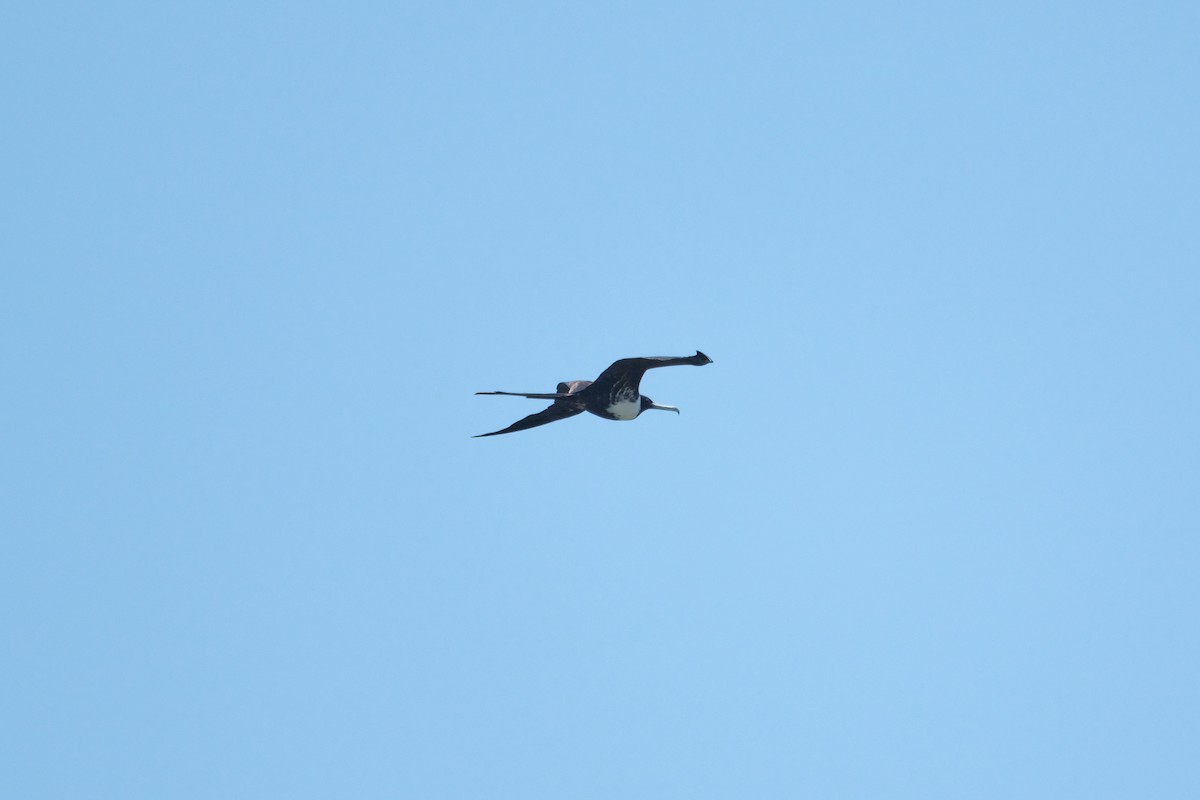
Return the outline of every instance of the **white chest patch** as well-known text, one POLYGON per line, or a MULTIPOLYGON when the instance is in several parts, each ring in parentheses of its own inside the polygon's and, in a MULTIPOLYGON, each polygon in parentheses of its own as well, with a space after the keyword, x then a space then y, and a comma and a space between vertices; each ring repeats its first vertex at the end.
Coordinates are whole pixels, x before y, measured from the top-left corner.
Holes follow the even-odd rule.
POLYGON ((630 420, 634 419, 640 414, 640 398, 637 400, 622 400, 614 403, 607 407, 606 411, 618 420, 630 420))

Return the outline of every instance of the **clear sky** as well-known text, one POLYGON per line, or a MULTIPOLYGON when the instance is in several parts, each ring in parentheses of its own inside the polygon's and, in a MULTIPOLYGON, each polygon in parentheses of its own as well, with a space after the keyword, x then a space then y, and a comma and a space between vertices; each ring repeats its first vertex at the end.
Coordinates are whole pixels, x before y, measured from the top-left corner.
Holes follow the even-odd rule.
POLYGON ((0 515, 0 796, 11 798, 1180 798, 1200 795, 1200 7, 1193 3, 202 3, 18 4, 1 28, 0 515), (617 424, 588 415, 513 435, 473 440, 543 406, 541 401, 472 395, 477 390, 547 391, 632 355, 689 355, 700 348, 714 364, 652 371, 642 389, 681 410, 617 424))

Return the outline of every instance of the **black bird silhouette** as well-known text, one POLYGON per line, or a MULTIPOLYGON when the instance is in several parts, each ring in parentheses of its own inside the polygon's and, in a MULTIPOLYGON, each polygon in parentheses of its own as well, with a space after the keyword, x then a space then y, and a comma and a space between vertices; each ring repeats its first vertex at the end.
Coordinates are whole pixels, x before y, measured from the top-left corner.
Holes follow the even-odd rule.
POLYGON ((646 357, 622 359, 615 362, 601 373, 595 381, 578 381, 560 382, 555 393, 476 392, 480 395, 501 395, 553 400, 552 406, 522 419, 504 429, 474 437, 492 436, 524 430, 577 415, 586 411, 610 420, 631 420, 647 409, 671 410, 680 413, 678 408, 654 403, 650 398, 639 393, 640 382, 647 369, 680 365, 702 366, 713 362, 710 358, 698 350, 692 357, 646 357))

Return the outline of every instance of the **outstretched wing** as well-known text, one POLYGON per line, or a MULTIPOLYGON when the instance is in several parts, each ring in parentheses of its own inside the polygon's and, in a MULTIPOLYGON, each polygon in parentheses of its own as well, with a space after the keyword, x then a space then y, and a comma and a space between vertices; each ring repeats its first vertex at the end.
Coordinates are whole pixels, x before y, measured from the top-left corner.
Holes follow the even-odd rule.
POLYGON ((609 392, 616 386, 631 388, 635 393, 640 391, 640 381, 647 369, 679 365, 687 365, 700 366, 711 363, 711 359, 698 350, 695 355, 690 357, 642 357, 622 359, 615 362, 601 373, 591 387, 592 392, 609 392))
POLYGON ((478 435, 472 438, 491 436, 519 431, 539 426, 580 414, 584 409, 583 404, 556 402, 542 411, 528 416, 516 422, 504 429, 489 433, 478 435))

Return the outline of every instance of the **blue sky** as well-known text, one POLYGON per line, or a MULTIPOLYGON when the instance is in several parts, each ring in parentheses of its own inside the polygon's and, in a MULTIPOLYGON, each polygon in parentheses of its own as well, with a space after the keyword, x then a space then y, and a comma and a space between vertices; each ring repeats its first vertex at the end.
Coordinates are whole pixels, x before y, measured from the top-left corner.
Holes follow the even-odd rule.
POLYGON ((4 107, 0 335, 5 373, 0 450, 0 633, 0 794, 7 797, 693 798, 1186 797, 1200 792, 1199 502, 1200 219, 1200 14, 1192 3, 471 4, 65 4, 10 12, 0 39, 4 107), (683 411, 614 424, 589 415, 511 436, 475 439, 541 407, 536 401, 472 395, 477 390, 547 391, 632 355, 687 355, 699 348, 716 363, 650 372, 642 389, 683 411))

